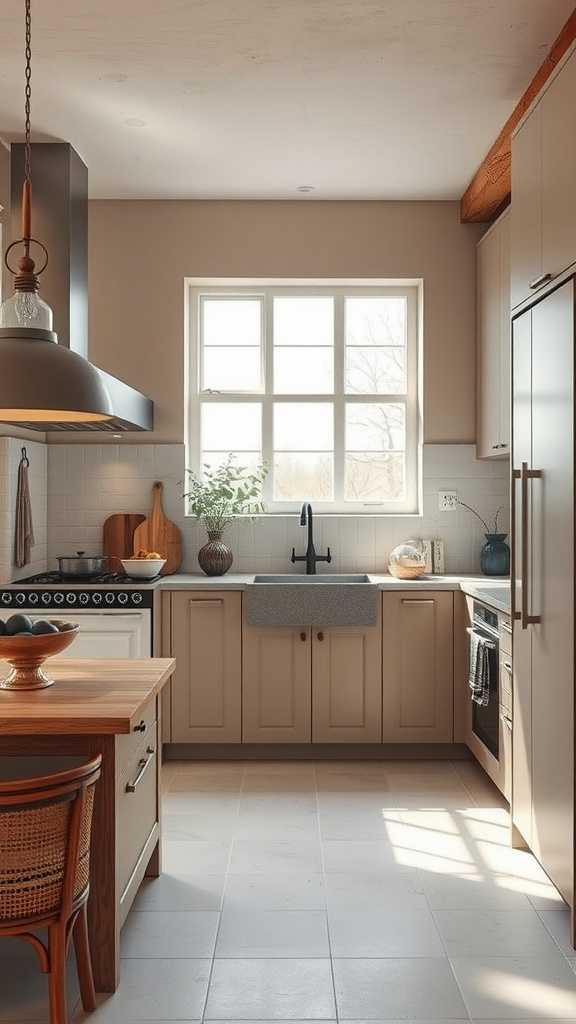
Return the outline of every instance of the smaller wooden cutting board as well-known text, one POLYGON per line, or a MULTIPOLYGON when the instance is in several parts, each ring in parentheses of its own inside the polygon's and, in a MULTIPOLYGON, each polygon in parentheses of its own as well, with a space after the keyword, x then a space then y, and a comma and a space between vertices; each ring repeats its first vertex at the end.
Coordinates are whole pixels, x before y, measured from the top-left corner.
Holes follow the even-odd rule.
POLYGON ((150 515, 135 529, 133 541, 133 550, 135 555, 141 549, 148 551, 156 551, 167 561, 160 573, 166 575, 177 572, 182 562, 182 545, 181 532, 178 527, 165 516, 162 505, 162 499, 163 483, 155 482, 152 489, 152 509, 150 515))
POLYGON ((132 558, 134 548, 134 533, 137 527, 145 521, 145 514, 129 514, 117 513, 108 517, 103 524, 103 554, 109 557, 110 565, 110 571, 117 572, 124 572, 121 559, 132 558))

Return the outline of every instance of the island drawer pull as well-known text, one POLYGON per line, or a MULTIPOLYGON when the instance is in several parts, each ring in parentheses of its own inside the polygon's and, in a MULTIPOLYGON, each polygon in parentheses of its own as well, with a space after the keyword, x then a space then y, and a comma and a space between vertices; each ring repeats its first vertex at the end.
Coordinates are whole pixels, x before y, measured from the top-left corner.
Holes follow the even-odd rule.
POLYGON ((407 598, 402 598, 401 601, 402 604, 434 604, 434 599, 430 598, 429 599, 421 598, 414 598, 411 597, 407 598))
POLYGON ((136 776, 132 781, 127 783, 125 789, 126 793, 134 793, 145 773, 147 768, 152 760, 152 756, 145 758, 139 760, 139 767, 136 776))

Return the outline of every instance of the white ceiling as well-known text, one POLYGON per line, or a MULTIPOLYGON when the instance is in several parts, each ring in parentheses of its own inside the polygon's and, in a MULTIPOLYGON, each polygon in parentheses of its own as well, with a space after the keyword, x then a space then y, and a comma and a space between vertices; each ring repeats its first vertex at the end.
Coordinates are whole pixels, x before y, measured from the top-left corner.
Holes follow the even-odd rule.
MULTIPOLYGON (((37 137, 70 140, 88 163, 93 197, 296 198, 301 185, 315 185, 310 199, 447 199, 459 197, 571 11, 575 0, 113 0, 33 0, 34 61, 33 124, 37 137)), ((0 137, 16 138, 22 124, 23 0, 3 0, 0 39, 0 137)))

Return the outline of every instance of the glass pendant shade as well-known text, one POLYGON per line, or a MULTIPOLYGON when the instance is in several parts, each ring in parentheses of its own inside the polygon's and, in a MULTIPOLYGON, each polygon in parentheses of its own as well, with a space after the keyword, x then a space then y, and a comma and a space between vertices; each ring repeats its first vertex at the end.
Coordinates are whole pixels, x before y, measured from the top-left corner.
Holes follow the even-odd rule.
POLYGON ((53 327, 53 315, 50 306, 39 296, 37 292, 16 290, 14 294, 3 302, 0 306, 0 328, 31 328, 51 331, 53 327))

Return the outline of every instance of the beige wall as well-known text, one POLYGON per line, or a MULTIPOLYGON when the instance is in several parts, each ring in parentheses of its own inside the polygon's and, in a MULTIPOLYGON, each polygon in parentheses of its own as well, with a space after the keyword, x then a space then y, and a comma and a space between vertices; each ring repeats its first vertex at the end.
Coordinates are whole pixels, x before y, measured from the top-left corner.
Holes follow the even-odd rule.
MULTIPOLYGON (((457 202, 344 202, 148 201, 97 200, 90 203, 90 358, 98 365, 148 393, 156 402, 156 431, 146 439, 172 443, 184 439, 184 342, 183 283, 187 277, 424 278, 424 440, 439 443, 471 443, 475 438, 475 244, 483 228, 460 225, 457 202)), ((75 437, 102 443, 102 435, 75 437)), ((50 437, 56 442, 73 439, 68 434, 50 437)))

